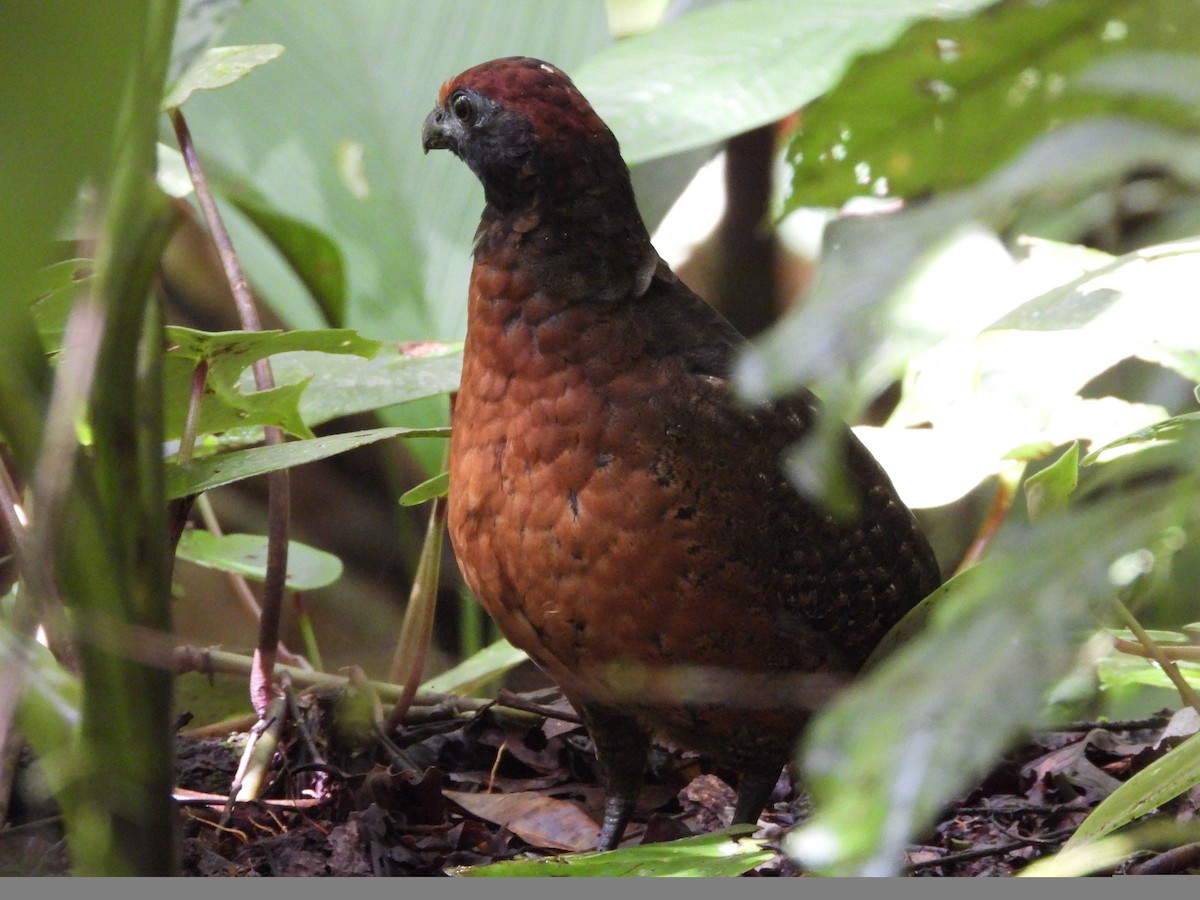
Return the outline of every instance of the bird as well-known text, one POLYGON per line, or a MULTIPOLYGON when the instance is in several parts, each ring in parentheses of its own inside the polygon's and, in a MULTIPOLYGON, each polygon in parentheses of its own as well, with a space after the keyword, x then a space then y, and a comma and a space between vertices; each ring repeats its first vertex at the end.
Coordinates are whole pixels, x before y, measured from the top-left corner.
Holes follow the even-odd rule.
POLYGON ((605 796, 598 850, 616 849, 632 816, 654 739, 688 748, 739 775, 733 822, 756 824, 815 707, 859 670, 884 633, 941 583, 934 551, 883 469, 847 427, 838 424, 844 468, 859 500, 854 518, 839 517, 789 484, 781 460, 786 452, 813 431, 822 407, 807 389, 760 407, 741 403, 731 384, 732 367, 747 340, 675 275, 651 244, 617 140, 567 74, 551 63, 528 56, 481 62, 445 82, 421 129, 423 150, 451 150, 482 183, 485 204, 474 240, 461 382, 452 403, 447 531, 464 580, 504 635, 551 678, 579 713, 595 746, 605 796))

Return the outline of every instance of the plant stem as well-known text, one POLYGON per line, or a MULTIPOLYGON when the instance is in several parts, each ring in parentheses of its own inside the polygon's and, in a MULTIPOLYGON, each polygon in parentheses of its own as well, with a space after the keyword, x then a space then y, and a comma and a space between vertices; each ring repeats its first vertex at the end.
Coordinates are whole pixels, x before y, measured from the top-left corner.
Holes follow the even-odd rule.
MULTIPOLYGON (((257 669, 251 681, 251 700, 256 710, 262 716, 271 697, 272 673, 278 651, 280 618, 286 579, 290 501, 289 474, 285 468, 268 473, 268 554, 256 653, 257 669)), ((261 331, 261 323, 247 280, 198 158, 191 135, 181 111, 176 107, 170 114, 184 161, 195 189, 196 197, 218 251, 243 329, 247 331, 261 331)), ((268 359, 255 361, 253 369, 257 389, 262 392, 275 386, 268 359)), ((283 430, 269 425, 264 431, 267 444, 281 444, 284 440, 283 430)))

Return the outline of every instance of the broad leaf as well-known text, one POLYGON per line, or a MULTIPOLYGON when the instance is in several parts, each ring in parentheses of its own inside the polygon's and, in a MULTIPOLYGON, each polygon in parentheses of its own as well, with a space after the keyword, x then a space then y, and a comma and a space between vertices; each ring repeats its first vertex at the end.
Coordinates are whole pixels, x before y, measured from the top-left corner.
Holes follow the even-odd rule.
POLYGON ((39 334, 47 351, 54 352, 62 348, 62 337, 70 311, 83 292, 91 288, 94 281, 94 261, 90 259, 74 258, 56 263, 37 273, 32 310, 39 334))
POLYGON ((701 8, 648 32, 621 41, 581 66, 573 79, 619 138, 627 163, 637 163, 710 144, 786 117, 834 86, 855 55, 888 45, 905 26, 923 15, 949 15, 978 8, 989 0, 934 2, 927 0, 843 0, 835 4, 805 0, 744 0, 701 8))
POLYGON ((836 89, 809 106, 788 153, 794 174, 788 206, 838 206, 855 195, 915 197, 972 184, 1013 157, 1033 138, 1072 119, 1103 114, 1135 114, 1168 126, 1196 126, 1195 114, 1171 94, 1140 95, 1158 86, 1110 66, 1098 76, 1094 67, 1123 52, 1187 48, 1194 53, 1200 41, 1200 5, 1192 0, 1068 0, 1046 3, 1003 0, 983 11, 958 21, 923 21, 911 27, 891 48, 856 60, 836 89))
MULTIPOLYGON (((806 301, 742 353, 734 372, 735 385, 746 398, 761 401, 804 384, 824 398, 829 416, 854 422, 864 407, 904 373, 906 363, 941 344, 951 352, 952 365, 963 365, 961 344, 968 328, 982 331, 1029 296, 1029 285, 1021 283, 1004 253, 963 252, 981 229, 972 222, 1000 222, 1020 200, 1041 191, 1071 191, 1149 161, 1200 175, 1200 145, 1181 135, 1126 120, 1096 119, 1064 125, 1037 140, 1013 162, 975 187, 888 214, 839 218, 826 229, 824 256, 806 301), (971 303, 962 303, 964 265, 971 271, 971 303)), ((1025 429, 1015 431, 1008 420, 966 402, 975 383, 990 390, 998 384, 984 377, 953 385, 908 373, 906 394, 892 424, 921 424, 931 416, 910 388, 932 391, 940 408, 988 439, 981 467, 1019 445, 1045 440, 1047 423, 1055 428, 1053 445, 1081 437, 1102 441, 1115 437, 1096 407, 1085 407, 1072 395, 1096 374, 1134 352, 1151 355, 1145 341, 1166 326, 1173 337, 1193 334, 1195 316, 1163 295, 1153 304, 1154 313, 1139 317, 1135 306, 1120 304, 1101 317, 1104 330, 1061 339, 1054 354, 1032 338, 1003 337, 1013 350, 1022 341, 1027 347, 1015 356, 999 345, 989 347, 993 368, 1016 380, 1007 405, 1025 429), (1084 419, 1085 432, 1061 415, 1046 416, 1046 405, 1075 404, 1072 418, 1084 419), (1054 387, 1037 379, 1051 376, 1054 387)), ((1039 294, 1078 276, 1077 266, 1069 278, 1044 284, 1039 294)), ((1134 428, 1154 420, 1145 418, 1124 424, 1134 428)))
POLYGON ((300 413, 305 422, 312 426, 343 416, 381 409, 447 394, 457 389, 461 370, 461 345, 431 344, 412 346, 386 345, 370 359, 303 352, 281 354, 272 360, 278 379, 286 381, 308 378, 308 386, 300 401, 300 413))
MULTIPOLYGON (((204 567, 239 574, 257 581, 265 581, 267 561, 267 537, 258 535, 232 534, 217 536, 205 530, 187 530, 181 536, 177 551, 178 557, 204 567)), ((330 585, 342 577, 342 562, 335 556, 296 541, 288 541, 286 588, 298 591, 313 590, 330 585)))

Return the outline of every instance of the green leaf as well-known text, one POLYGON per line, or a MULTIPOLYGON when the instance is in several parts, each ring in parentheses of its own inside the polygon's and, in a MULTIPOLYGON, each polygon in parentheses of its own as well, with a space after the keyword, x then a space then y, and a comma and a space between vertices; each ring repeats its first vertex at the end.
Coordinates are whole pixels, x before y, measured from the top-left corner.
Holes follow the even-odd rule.
MULTIPOLYGON (((297 384, 304 388, 298 403, 298 417, 311 428, 341 417, 383 410, 406 403, 447 394, 458 388, 461 369, 461 344, 428 343, 411 346, 385 344, 377 354, 369 358, 302 350, 279 353, 270 357, 277 384, 297 384)), ((235 404, 238 427, 230 429, 220 443, 230 443, 235 446, 262 442, 261 428, 242 427, 250 424, 243 400, 237 399, 235 404)), ((202 426, 209 425, 208 431, 218 430, 212 426, 229 421, 228 411, 221 417, 202 405, 202 426)), ((238 384, 244 398, 255 394, 253 372, 245 370, 238 384)), ((175 392, 182 397, 184 372, 182 368, 175 372, 175 392)), ((206 396, 205 403, 213 403, 212 398, 206 396)))
POLYGON ((1134 826, 1118 834, 1110 835, 1034 861, 1016 875, 1022 878, 1079 877, 1112 869, 1137 854, 1152 850, 1164 850, 1185 845, 1200 838, 1200 829, 1193 823, 1180 823, 1159 819, 1134 826))
POLYGON ((165 112, 182 105, 195 91, 217 89, 236 82, 257 68, 280 56, 285 48, 278 44, 261 44, 259 45, 218 47, 209 49, 181 76, 162 101, 161 110, 165 112))
POLYGON ((345 320, 346 281, 342 256, 338 247, 326 233, 292 216, 286 215, 262 201, 251 196, 247 190, 225 185, 221 191, 263 234, 279 252, 314 298, 324 315, 327 326, 341 327, 345 320))
POLYGON ((187 496, 268 472, 298 466, 392 437, 447 437, 450 430, 445 428, 413 429, 389 427, 361 431, 230 452, 182 466, 169 466, 167 470, 167 488, 169 500, 187 496))
POLYGON ((443 496, 448 492, 449 478, 449 472, 442 472, 407 491, 400 497, 399 502, 401 506, 415 506, 434 498, 443 496))
POLYGON ((421 690, 467 696, 482 685, 492 681, 528 659, 527 654, 501 639, 479 651, 452 668, 424 682, 421 686, 421 690))
POLYGON ((453 870, 450 874, 470 877, 736 877, 774 858, 774 852, 766 848, 765 842, 751 839, 756 826, 742 825, 707 834, 675 841, 648 844, 612 851, 561 855, 532 860, 502 862, 453 870))
MULTIPOLYGON (((239 574, 257 581, 265 581, 268 539, 264 536, 244 534, 228 534, 219 537, 207 531, 189 530, 183 533, 178 544, 177 557, 207 568, 239 574)), ((288 547, 286 585, 288 589, 298 591, 313 590, 330 585, 341 577, 343 568, 340 558, 296 541, 289 541, 288 547)))
POLYGON ((989 0, 959 0, 949 3, 910 0, 844 0, 836 4, 779 0, 743 0, 695 10, 654 30, 622 40, 580 67, 573 78, 620 140, 625 160, 632 164, 715 143, 742 132, 783 119, 832 87, 856 54, 888 45, 903 27, 922 15, 954 13, 979 8, 989 0))
POLYGON ((1195 112, 1167 98, 1139 96, 1136 85, 1121 84, 1111 68, 1098 78, 1092 65, 1120 53, 1186 46, 1194 52, 1200 37, 1200 5, 1159 0, 1068 0, 1049 3, 1004 0, 961 20, 917 22, 889 49, 857 59, 835 89, 809 106, 787 154, 794 173, 787 210, 803 206, 837 206, 856 195, 913 197, 970 185, 1012 158, 1034 137, 1073 119, 1101 114, 1134 114, 1166 126, 1196 126, 1195 112))
POLYGON ((74 258, 55 263, 38 273, 33 287, 34 291, 32 309, 37 328, 47 352, 54 352, 61 349, 63 333, 71 310, 84 291, 90 289, 94 282, 94 261, 90 259, 74 258))
POLYGON ((1107 451, 1120 447, 1144 443, 1179 440, 1190 434, 1194 435, 1200 427, 1200 411, 1184 414, 1166 419, 1109 442, 1086 455, 1079 466, 1090 466, 1096 464, 1107 451))
POLYGON ((1030 519, 1035 519, 1052 512, 1063 509, 1067 504, 1078 483, 1079 457, 1079 449, 1078 442, 1073 442, 1055 461, 1032 475, 1023 484, 1030 519))
MULTIPOLYGON (((1141 657, 1124 654, 1114 654, 1101 660, 1097 667, 1097 675, 1100 685, 1105 689, 1112 689, 1136 685, 1166 689, 1176 691, 1175 685, 1155 663, 1141 657)), ((1200 662, 1176 661, 1177 668, 1186 681, 1194 687, 1200 690, 1200 662)))
MULTIPOLYGON (((0 650, 5 661, 24 660, 23 685, 14 723, 36 756, 40 767, 55 794, 62 794, 77 772, 78 728, 84 688, 80 678, 63 667, 42 644, 13 634, 6 621, 0 621, 0 650), (13 643, 17 641, 25 642, 19 650, 13 643)), ((14 672, 4 664, 0 664, 0 669, 5 669, 6 683, 12 684, 14 672)))
POLYGON ((450 393, 458 388, 462 362, 461 344, 425 344, 414 346, 385 344, 378 354, 369 359, 301 352, 280 354, 272 360, 277 379, 285 381, 309 377, 308 387, 300 401, 300 413, 306 423, 313 426, 344 416, 381 409, 450 393))
POLYGON ((1200 734, 1193 734, 1162 757, 1154 761, 1124 783, 1098 805, 1079 826, 1061 850, 1067 852, 1107 835, 1173 799, 1200 782, 1200 734))
POLYGON ((166 331, 169 347, 164 366, 165 433, 168 438, 178 438, 182 433, 190 399, 193 374, 197 363, 203 360, 208 366, 205 394, 201 402, 198 435, 254 425, 277 425, 296 435, 311 437, 311 431, 301 412, 300 402, 306 387, 305 375, 293 373, 286 379, 277 374, 275 389, 254 392, 252 377, 242 381, 242 373, 257 360, 285 352, 303 350, 371 357, 381 346, 346 329, 279 332, 205 332, 170 326, 166 331))

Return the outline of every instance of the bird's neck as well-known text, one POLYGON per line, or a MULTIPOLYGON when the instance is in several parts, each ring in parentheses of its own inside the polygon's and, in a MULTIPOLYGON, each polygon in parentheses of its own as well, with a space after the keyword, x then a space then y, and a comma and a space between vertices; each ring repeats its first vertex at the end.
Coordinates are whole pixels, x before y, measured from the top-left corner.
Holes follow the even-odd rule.
POLYGON ((577 194, 569 204, 543 202, 539 196, 517 206, 502 206, 490 203, 486 206, 476 235, 475 252, 476 260, 509 256, 531 276, 535 290, 573 302, 611 303, 639 298, 648 286, 659 259, 630 194, 628 203, 605 207, 577 194))

